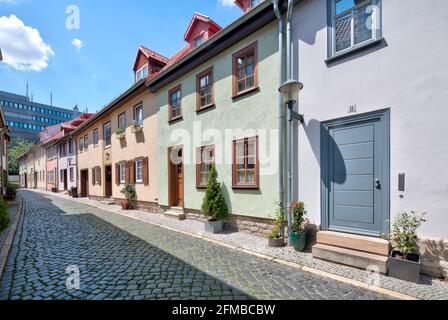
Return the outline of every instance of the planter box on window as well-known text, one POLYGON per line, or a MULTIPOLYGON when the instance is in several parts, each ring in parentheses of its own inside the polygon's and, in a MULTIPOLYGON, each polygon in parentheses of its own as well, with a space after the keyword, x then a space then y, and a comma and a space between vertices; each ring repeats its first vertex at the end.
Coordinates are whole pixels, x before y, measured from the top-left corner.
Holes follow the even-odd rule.
POLYGON ((126 137, 126 133, 119 133, 121 134, 116 134, 116 138, 117 140, 121 140, 125 138, 126 137))
POLYGON ((133 126, 132 129, 132 133, 138 133, 142 131, 143 127, 144 126, 139 125, 141 126, 133 126))

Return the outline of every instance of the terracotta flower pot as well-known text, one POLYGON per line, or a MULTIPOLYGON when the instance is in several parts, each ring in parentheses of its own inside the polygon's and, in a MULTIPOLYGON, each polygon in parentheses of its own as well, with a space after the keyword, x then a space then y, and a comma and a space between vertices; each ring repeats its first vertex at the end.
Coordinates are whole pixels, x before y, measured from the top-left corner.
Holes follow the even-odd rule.
POLYGON ((131 204, 130 201, 126 200, 121 200, 120 203, 123 210, 129 210, 131 208, 131 204))

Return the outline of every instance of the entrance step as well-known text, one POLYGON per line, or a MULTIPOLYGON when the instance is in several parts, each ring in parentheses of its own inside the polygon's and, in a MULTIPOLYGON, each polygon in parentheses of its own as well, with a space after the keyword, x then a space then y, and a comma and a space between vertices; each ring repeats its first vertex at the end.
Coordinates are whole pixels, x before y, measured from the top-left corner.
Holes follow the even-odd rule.
POLYGON ((356 267, 362 269, 367 269, 367 267, 376 266, 381 274, 385 274, 387 270, 387 265, 388 257, 386 256, 363 252, 355 250, 322 244, 319 243, 313 246, 312 251, 313 257, 320 259, 338 263, 344 265, 356 267))
POLYGON ((174 219, 182 221, 182 220, 186 220, 186 216, 182 208, 177 208, 173 207, 168 209, 164 212, 164 216, 168 218, 174 219))
POLYGON ((115 205, 114 201, 112 200, 102 200, 104 201, 100 201, 100 203, 106 205, 111 205, 109 206, 114 205, 115 205))
POLYGON ((319 231, 317 234, 317 243, 320 244, 354 250, 388 257, 390 253, 390 245, 388 241, 382 239, 350 234, 336 232, 326 231, 319 231))

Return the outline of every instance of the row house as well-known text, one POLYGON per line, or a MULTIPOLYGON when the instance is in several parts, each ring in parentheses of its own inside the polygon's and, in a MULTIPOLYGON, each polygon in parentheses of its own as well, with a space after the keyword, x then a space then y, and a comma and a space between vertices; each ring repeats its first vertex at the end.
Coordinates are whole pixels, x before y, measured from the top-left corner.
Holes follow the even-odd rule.
MULTIPOLYGON (((0 107, 0 194, 4 194, 5 183, 7 180, 9 168, 8 167, 7 149, 10 142, 10 133, 5 117, 2 107, 0 107)), ((1 59, 1 51, 0 53, 0 61, 1 59)))
POLYGON ((127 183, 135 184, 137 196, 137 208, 156 211, 158 207, 158 174, 156 153, 157 147, 157 111, 155 96, 147 90, 146 79, 154 70, 158 70, 166 63, 167 59, 141 46, 138 51, 134 70, 137 82, 128 90, 109 104, 72 134, 78 143, 78 173, 77 171, 80 196, 94 199, 118 202, 125 197, 121 192, 127 183), (141 66, 147 66, 150 72, 144 74, 144 78, 140 79, 141 66))

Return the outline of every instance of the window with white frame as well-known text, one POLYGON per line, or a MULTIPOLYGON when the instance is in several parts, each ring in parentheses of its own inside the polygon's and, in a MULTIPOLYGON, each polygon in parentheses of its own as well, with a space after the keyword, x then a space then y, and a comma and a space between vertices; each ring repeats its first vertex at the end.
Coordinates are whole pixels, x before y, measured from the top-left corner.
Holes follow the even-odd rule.
POLYGON ((143 124, 143 105, 138 105, 140 106, 135 107, 134 112, 134 116, 135 124, 139 126, 142 126, 143 124))
POLYGON ((119 174, 120 184, 125 184, 126 182, 126 178, 125 174, 126 170, 126 164, 124 163, 120 163, 119 166, 119 174))
POLYGON ((332 56, 354 49, 370 42, 381 39, 381 0, 329 0, 331 13, 331 32, 329 42, 330 52, 332 56))
POLYGON ((149 75, 149 69, 147 63, 146 65, 140 68, 136 73, 136 82, 137 82, 145 78, 149 75))
POLYGON ((138 160, 136 161, 135 162, 135 172, 136 182, 138 183, 142 183, 143 181, 143 162, 142 160, 138 160))

